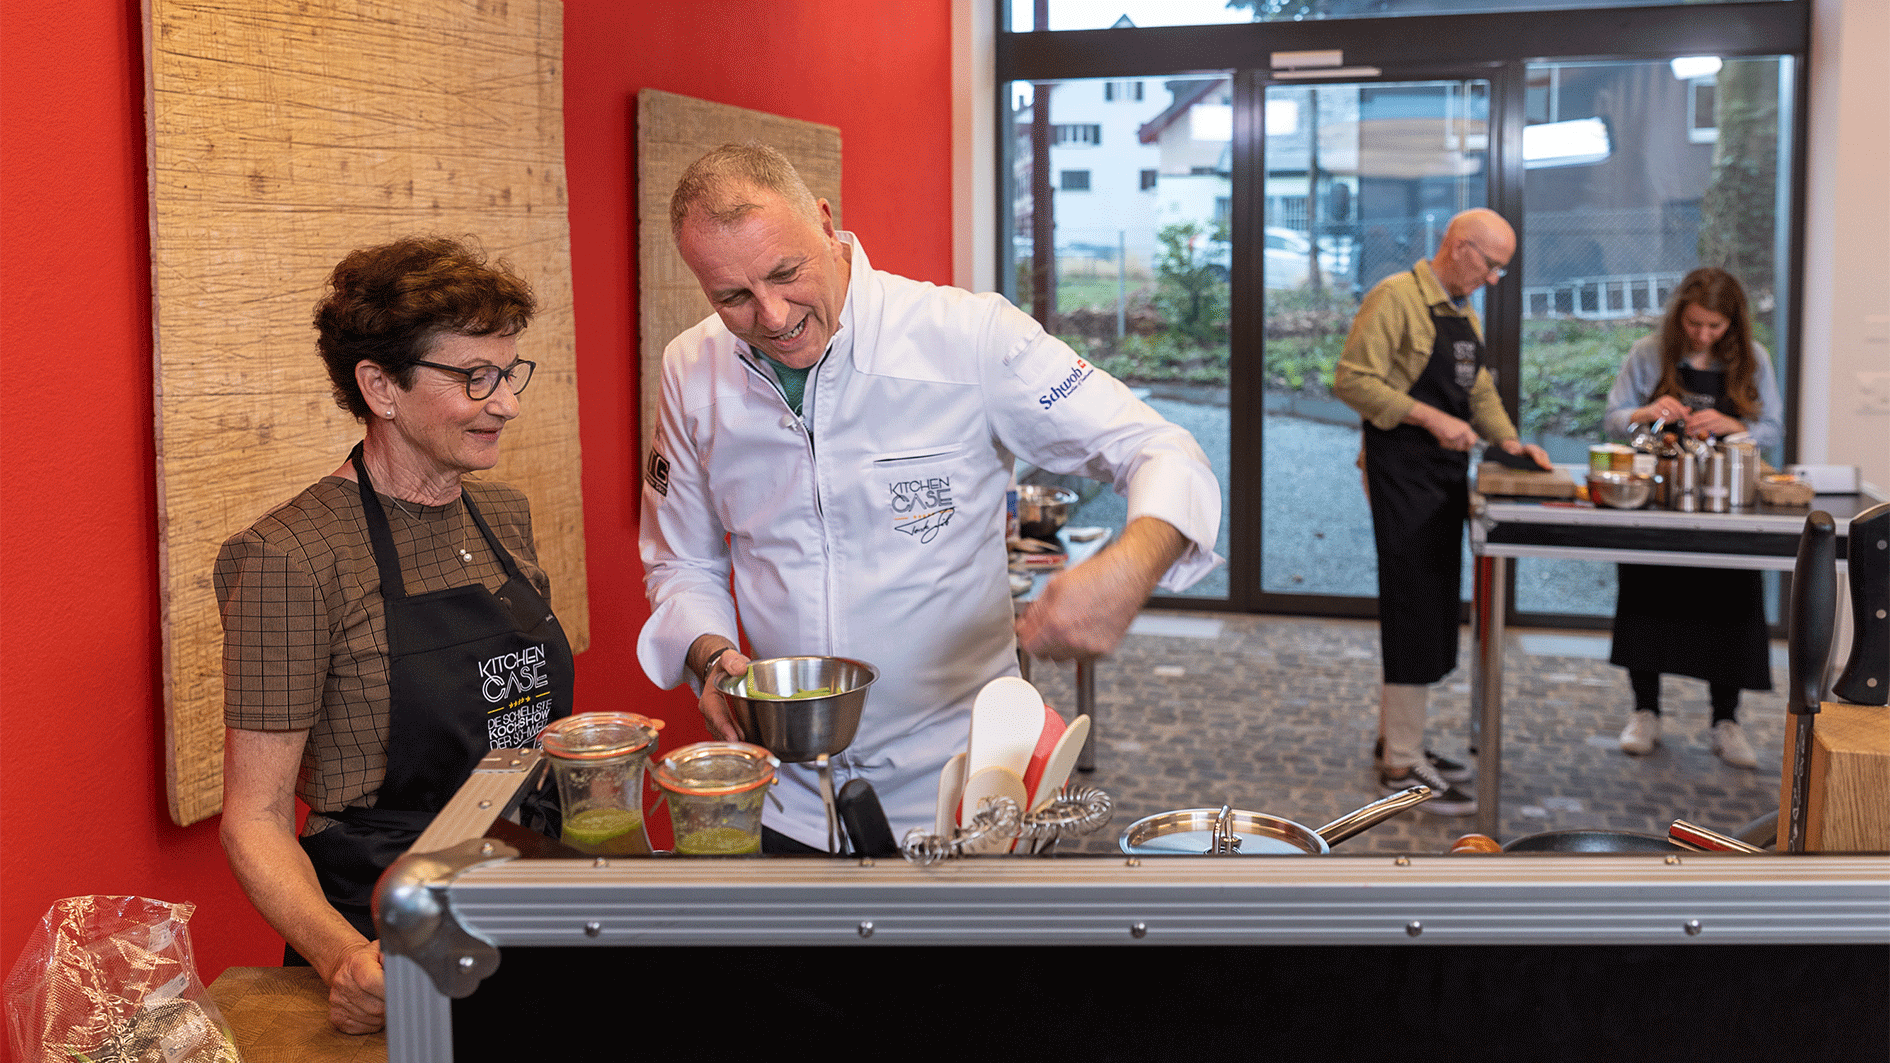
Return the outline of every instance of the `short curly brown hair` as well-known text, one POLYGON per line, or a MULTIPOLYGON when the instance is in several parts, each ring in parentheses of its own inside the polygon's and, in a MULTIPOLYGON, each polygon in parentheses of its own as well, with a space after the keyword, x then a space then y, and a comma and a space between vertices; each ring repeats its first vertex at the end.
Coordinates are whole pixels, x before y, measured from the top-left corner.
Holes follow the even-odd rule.
POLYGON ((526 328, 539 307, 529 286, 504 259, 488 264, 484 253, 473 240, 418 235, 351 252, 333 270, 313 316, 319 352, 327 368, 337 405, 362 420, 371 413, 354 375, 356 366, 363 360, 374 362, 404 389, 412 387, 416 359, 424 359, 442 335, 511 336, 526 328))

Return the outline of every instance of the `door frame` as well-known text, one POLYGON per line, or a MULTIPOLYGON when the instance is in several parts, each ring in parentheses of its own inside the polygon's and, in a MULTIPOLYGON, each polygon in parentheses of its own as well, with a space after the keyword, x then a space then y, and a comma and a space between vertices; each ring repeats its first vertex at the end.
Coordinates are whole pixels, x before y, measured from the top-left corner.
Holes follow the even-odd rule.
MULTIPOLYGON (((1223 607, 1234 611, 1357 617, 1376 616, 1377 597, 1266 591, 1262 585, 1263 525, 1264 414, 1241 416, 1241 411, 1264 410, 1265 292, 1260 274, 1264 256, 1265 203, 1263 189, 1266 162, 1263 124, 1266 89, 1279 85, 1308 86, 1456 81, 1489 83, 1490 132, 1484 203, 1504 216, 1518 230, 1520 247, 1522 165, 1519 150, 1523 112, 1524 66, 1522 62, 1380 67, 1377 77, 1346 76, 1328 79, 1276 78, 1268 69, 1247 69, 1234 72, 1233 244, 1244 268, 1235 272, 1230 326, 1229 593, 1224 605, 1175 597, 1158 597, 1156 605, 1179 608, 1223 607), (1514 193, 1505 190, 1505 176, 1514 176, 1514 193)), ((1518 400, 1521 271, 1513 267, 1508 277, 1484 292, 1486 343, 1505 407, 1514 419, 1518 400)))

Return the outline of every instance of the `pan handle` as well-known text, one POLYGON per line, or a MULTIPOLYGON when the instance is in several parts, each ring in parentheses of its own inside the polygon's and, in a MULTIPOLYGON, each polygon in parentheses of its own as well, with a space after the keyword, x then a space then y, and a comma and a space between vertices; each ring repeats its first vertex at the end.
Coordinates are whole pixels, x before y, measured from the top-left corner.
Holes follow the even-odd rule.
POLYGON ((1746 853, 1759 853, 1765 851, 1739 839, 1696 825, 1684 820, 1675 820, 1669 828, 1668 837, 1672 842, 1703 851, 1722 851, 1746 853))
POLYGON ((1340 817, 1316 830, 1329 846, 1335 845, 1409 808, 1435 797, 1437 792, 1428 786, 1418 785, 1387 796, 1340 817))

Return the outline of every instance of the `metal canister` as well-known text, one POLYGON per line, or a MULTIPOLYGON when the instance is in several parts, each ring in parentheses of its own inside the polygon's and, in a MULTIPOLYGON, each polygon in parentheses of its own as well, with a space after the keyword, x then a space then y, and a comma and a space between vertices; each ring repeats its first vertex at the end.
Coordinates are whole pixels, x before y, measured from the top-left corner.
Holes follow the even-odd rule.
POLYGON ((1676 447, 1677 454, 1671 459, 1672 470, 1666 481, 1665 494, 1665 504, 1668 509, 1686 512, 1696 512, 1699 507, 1699 496, 1700 466, 1694 455, 1676 447))
POLYGON ((1728 503, 1731 509, 1737 510, 1754 508, 1758 500, 1758 491, 1760 460, 1757 445, 1748 439, 1729 439, 1720 443, 1717 448, 1725 453, 1728 467, 1729 491, 1728 503))
POLYGON ((1672 436, 1665 436, 1653 445, 1654 467, 1652 471, 1654 483, 1652 504, 1664 508, 1677 508, 1672 504, 1673 493, 1678 474, 1678 466, 1687 459, 1672 436))
POLYGON ((1700 486, 1701 510, 1714 513, 1725 513, 1730 511, 1731 481, 1731 469, 1727 451, 1715 448, 1706 452, 1705 463, 1700 486))

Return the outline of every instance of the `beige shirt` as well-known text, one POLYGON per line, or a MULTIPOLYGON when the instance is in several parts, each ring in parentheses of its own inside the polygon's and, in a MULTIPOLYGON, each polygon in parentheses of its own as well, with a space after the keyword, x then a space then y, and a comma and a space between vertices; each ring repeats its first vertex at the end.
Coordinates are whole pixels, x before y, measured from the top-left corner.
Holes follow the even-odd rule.
MULTIPOLYGON (((1456 307, 1426 261, 1419 261, 1413 269, 1383 279, 1366 295, 1355 318, 1334 373, 1333 392, 1372 426, 1388 431, 1400 424, 1416 402, 1408 393, 1429 362, 1437 333, 1431 313, 1468 318, 1479 339, 1483 338, 1480 321, 1473 307, 1456 307)), ((1518 435, 1497 394, 1494 379, 1487 368, 1480 368, 1470 390, 1471 426, 1487 441, 1495 444, 1518 435)))

